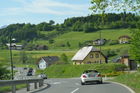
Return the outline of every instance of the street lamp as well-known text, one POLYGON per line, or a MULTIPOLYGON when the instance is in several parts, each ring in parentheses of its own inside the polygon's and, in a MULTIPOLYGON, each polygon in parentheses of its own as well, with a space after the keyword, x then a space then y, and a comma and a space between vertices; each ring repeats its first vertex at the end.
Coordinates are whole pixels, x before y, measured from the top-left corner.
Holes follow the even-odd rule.
POLYGON ((15 41, 15 38, 12 39, 11 35, 10 37, 10 48, 9 46, 10 51, 10 55, 11 67, 11 79, 14 80, 14 76, 13 67, 13 63, 12 52, 12 48, 13 44, 12 46, 12 41, 15 41))

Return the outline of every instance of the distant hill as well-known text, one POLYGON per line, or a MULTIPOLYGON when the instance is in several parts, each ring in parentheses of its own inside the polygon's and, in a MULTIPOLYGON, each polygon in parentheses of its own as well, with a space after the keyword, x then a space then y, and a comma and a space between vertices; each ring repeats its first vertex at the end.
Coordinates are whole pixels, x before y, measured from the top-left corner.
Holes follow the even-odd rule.
MULTIPOLYGON (((100 34, 99 30, 98 32, 87 33, 81 32, 68 32, 58 36, 52 39, 55 41, 51 44, 50 45, 49 41, 45 40, 36 40, 32 42, 35 44, 45 44, 50 47, 48 48, 50 49, 58 49, 56 50, 63 49, 77 49, 79 48, 79 44, 83 44, 87 42, 87 45, 89 40, 89 43, 94 40, 99 39, 99 32, 100 34), (68 42, 71 45, 69 46, 68 47, 68 42)), ((123 35, 126 35, 131 36, 130 29, 109 29, 107 30, 101 30, 102 38, 103 38, 110 41, 111 43, 111 40, 118 40, 119 37, 123 35)), ((106 44, 102 47, 107 47, 111 45, 108 44, 106 44)), ((47 35, 48 32, 42 32, 42 34, 47 35)), ((131 30, 133 30, 132 28, 131 30)), ((107 43, 109 43, 108 41, 107 43)))
POLYGON ((140 23, 140 16, 136 16, 135 14, 130 14, 132 13, 125 14, 125 19, 123 13, 119 14, 105 14, 104 24, 101 24, 102 19, 101 15, 97 14, 95 15, 91 15, 84 17, 75 17, 66 19, 63 24, 54 24, 56 23, 52 20, 51 20, 48 22, 44 22, 34 25, 36 24, 29 24, 31 23, 25 24, 26 23, 18 24, 20 23, 15 24, 11 24, 9 25, 5 28, 1 28, 0 31, 0 48, 5 48, 6 43, 10 42, 9 41, 9 37, 11 36, 14 38, 16 38, 16 42, 21 44, 28 50, 34 50, 38 49, 37 46, 43 46, 48 47, 44 49, 48 49, 66 50, 71 49, 77 49, 81 47, 92 43, 93 40, 98 39, 99 39, 99 33, 101 30, 102 34, 102 38, 103 38, 107 39, 107 43, 102 47, 107 46, 105 47, 112 45, 109 43, 116 43, 118 37, 122 35, 130 35, 130 33, 128 29, 136 29, 137 25, 138 27, 140 23), (110 41, 113 40, 115 41, 110 41))

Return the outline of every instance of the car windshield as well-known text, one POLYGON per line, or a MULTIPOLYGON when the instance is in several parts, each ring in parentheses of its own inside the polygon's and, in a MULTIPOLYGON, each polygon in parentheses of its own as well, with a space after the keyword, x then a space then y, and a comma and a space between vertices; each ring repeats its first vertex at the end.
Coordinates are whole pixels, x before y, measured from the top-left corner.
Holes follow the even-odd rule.
POLYGON ((87 70, 82 73, 98 73, 98 71, 94 70, 87 70))

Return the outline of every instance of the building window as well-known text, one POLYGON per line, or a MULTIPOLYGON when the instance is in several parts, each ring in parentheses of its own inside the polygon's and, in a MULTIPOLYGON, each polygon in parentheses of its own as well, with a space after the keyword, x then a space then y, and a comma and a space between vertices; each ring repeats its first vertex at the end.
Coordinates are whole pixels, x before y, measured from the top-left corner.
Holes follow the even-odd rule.
POLYGON ((85 64, 91 64, 91 62, 89 61, 85 64))
POLYGON ((90 58, 93 58, 94 57, 93 54, 90 54, 90 58))
POLYGON ((97 52, 95 55, 96 58, 99 58, 99 54, 97 52))

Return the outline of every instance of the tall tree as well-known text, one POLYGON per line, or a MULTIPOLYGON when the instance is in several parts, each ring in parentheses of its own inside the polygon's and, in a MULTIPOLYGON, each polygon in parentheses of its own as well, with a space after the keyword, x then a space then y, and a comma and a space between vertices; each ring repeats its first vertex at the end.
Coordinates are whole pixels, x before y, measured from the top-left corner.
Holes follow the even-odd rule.
POLYGON ((23 64, 27 63, 28 58, 26 52, 25 51, 21 51, 20 54, 20 60, 23 64))
MULTIPOLYGON (((107 8, 109 4, 109 0, 91 0, 92 7, 89 8, 94 12, 92 13, 97 13, 101 14, 102 18, 102 20, 101 24, 103 27, 104 23, 104 20, 106 8, 107 8)), ((101 40, 101 30, 99 36, 100 38, 101 40)), ((101 62, 101 54, 100 56, 100 64, 101 62)), ((101 43, 100 45, 100 52, 101 50, 101 43)))
POLYGON ((104 24, 104 19, 106 8, 107 8, 109 4, 109 0, 91 0, 92 7, 91 5, 90 9, 93 11, 94 15, 96 13, 101 14, 102 18, 102 24, 104 24))
POLYGON ((0 80, 3 80, 10 79, 10 72, 6 67, 5 65, 4 67, 4 65, 0 63, 0 80))
POLYGON ((132 32, 132 36, 131 47, 130 51, 131 57, 135 59, 136 61, 140 63, 140 29, 136 29, 138 30, 133 30, 132 32))
POLYGON ((65 65, 66 64, 68 63, 68 58, 66 54, 64 52, 61 56, 61 59, 65 65))
POLYGON ((125 23, 126 21, 126 14, 131 12, 132 13, 139 14, 140 12, 140 0, 111 0, 111 6, 110 11, 118 12, 122 13, 122 22, 125 23))

